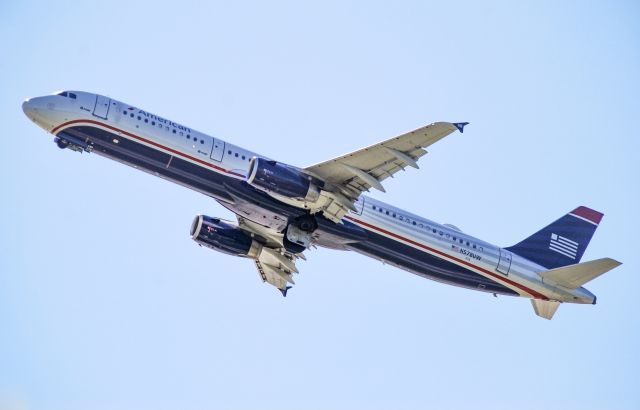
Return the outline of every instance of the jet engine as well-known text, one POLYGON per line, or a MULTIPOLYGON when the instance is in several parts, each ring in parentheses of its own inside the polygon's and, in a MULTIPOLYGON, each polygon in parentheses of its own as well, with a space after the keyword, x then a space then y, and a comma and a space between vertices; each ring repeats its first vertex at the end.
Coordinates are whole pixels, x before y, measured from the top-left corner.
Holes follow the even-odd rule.
MULTIPOLYGON (((268 247, 253 239, 252 235, 232 224, 219 219, 203 215, 197 215, 194 220, 191 227, 191 236, 200 245, 234 256, 247 257, 254 260, 262 280, 276 286, 285 297, 289 288, 288 283, 295 284, 292 274, 298 272, 295 263, 297 256, 283 253, 279 247, 268 247)), ((294 247, 306 249, 294 243, 289 244, 294 247)))
POLYGON ((258 157, 253 157, 250 162, 247 183, 256 188, 271 194, 275 194, 287 198, 308 202, 313 202, 317 201, 320 195, 321 182, 297 168, 286 164, 258 157))
POLYGON ((246 256, 255 257, 260 251, 261 245, 252 239, 250 235, 237 227, 231 224, 218 219, 203 215, 197 215, 194 220, 191 227, 191 237, 199 244, 218 251, 235 256, 246 256))
POLYGON ((246 182, 253 187, 286 204, 309 211, 309 215, 296 223, 299 228, 308 233, 313 232, 317 226, 315 215, 322 211, 325 218, 335 223, 341 223, 342 218, 349 210, 356 211, 353 203, 355 199, 347 196, 344 191, 339 190, 322 180, 305 172, 297 167, 258 157, 254 157, 250 160, 248 175, 246 182))

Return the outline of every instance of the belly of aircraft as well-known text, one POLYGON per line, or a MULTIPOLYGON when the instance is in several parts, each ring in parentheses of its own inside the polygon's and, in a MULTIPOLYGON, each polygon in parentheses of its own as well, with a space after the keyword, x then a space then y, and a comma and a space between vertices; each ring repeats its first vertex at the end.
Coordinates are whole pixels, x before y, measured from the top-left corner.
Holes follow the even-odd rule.
MULTIPOLYGON (((224 206, 240 215, 257 223, 279 230, 284 229, 288 218, 304 214, 303 210, 279 202, 261 192, 254 190, 243 181, 200 166, 179 157, 99 128, 88 126, 77 126, 65 129, 64 133, 87 140, 93 145, 93 152, 190 188, 216 199, 224 206)), ((320 226, 317 232, 318 245, 335 249, 352 250, 429 279, 471 289, 508 295, 518 295, 514 291, 470 270, 377 233, 365 230, 349 222, 342 225, 335 224, 320 217, 320 226)))
POLYGON ((518 293, 488 278, 459 265, 382 235, 371 231, 367 231, 367 240, 349 244, 347 248, 357 252, 382 261, 425 278, 452 285, 497 294, 518 296, 518 293))

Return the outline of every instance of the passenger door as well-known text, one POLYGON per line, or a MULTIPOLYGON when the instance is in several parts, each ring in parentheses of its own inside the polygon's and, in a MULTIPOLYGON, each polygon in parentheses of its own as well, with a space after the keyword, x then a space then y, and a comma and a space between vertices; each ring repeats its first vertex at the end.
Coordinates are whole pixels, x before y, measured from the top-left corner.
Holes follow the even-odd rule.
POLYGON ((105 119, 106 121, 110 105, 110 99, 101 95, 97 95, 95 104, 93 112, 93 115, 99 118, 105 119))
POLYGON ((508 275, 510 268, 512 260, 512 257, 511 252, 507 251, 503 249, 499 249, 499 259, 498 264, 496 270, 501 273, 505 275, 508 275))

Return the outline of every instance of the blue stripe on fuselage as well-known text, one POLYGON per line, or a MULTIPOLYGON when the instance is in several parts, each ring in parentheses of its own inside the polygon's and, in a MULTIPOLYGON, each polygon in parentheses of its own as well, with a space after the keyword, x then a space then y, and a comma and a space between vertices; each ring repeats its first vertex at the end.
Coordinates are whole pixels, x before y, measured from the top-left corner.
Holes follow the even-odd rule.
MULTIPOLYGON (((244 181, 193 163, 130 139, 97 127, 82 125, 64 129, 57 135, 64 137, 65 133, 81 139, 87 139, 92 143, 94 152, 158 175, 222 201, 233 202, 233 197, 252 202, 270 211, 292 218, 305 214, 304 210, 284 204, 253 188, 244 181), (119 143, 114 143, 114 137, 119 143)), ((359 253, 383 260, 423 277, 457 286, 483 291, 508 295, 518 295, 514 291, 468 269, 392 239, 360 227, 348 221, 342 225, 331 222, 319 216, 319 230, 343 237, 351 241, 347 247, 359 253)))
MULTIPOLYGON (((453 285, 487 292, 518 296, 518 293, 492 280, 463 267, 380 234, 367 230, 367 239, 363 241, 349 244, 348 248, 376 259, 382 259, 389 263, 409 271, 422 277, 453 285)), ((345 222, 345 225, 355 225, 350 222, 345 222)))

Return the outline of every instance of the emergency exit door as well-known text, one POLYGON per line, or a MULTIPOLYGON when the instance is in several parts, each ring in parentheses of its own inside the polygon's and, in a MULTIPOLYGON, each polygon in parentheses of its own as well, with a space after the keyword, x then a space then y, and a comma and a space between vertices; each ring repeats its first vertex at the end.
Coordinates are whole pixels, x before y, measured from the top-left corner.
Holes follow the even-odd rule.
POLYGON ((210 156, 212 160, 218 161, 222 161, 222 156, 223 158, 225 147, 225 142, 217 139, 214 139, 211 154, 210 156))

